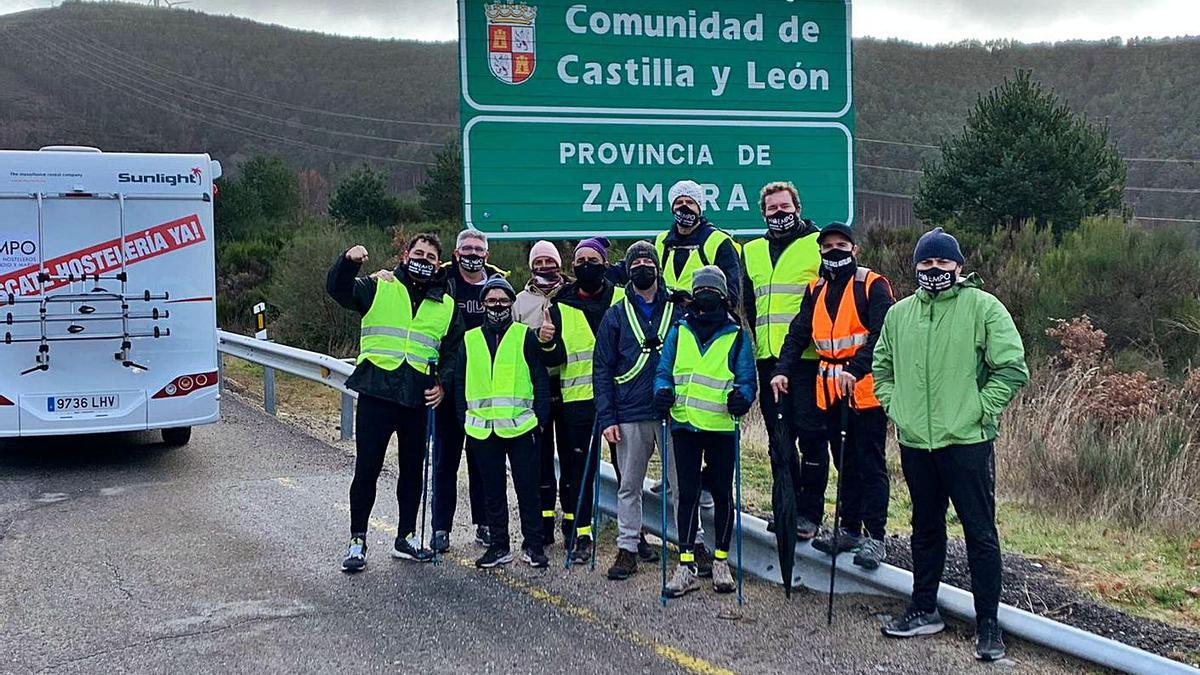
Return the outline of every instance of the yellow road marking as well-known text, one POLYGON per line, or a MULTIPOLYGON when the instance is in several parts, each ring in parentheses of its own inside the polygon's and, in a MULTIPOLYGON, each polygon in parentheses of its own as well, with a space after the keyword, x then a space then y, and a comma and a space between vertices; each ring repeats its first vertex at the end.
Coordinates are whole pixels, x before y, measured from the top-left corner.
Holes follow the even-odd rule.
MULTIPOLYGON (((613 636, 639 647, 650 650, 663 659, 689 672, 698 675, 733 675, 733 671, 718 666, 706 660, 632 630, 613 625, 589 609, 572 603, 569 599, 528 583, 501 569, 490 570, 491 575, 510 588, 526 595, 534 600, 591 625, 613 636)), ((372 515, 369 521, 370 527, 397 537, 398 528, 372 515)), ((474 561, 464 557, 445 557, 463 567, 476 571, 474 561)), ((349 513, 349 506, 338 502, 334 507, 345 513, 349 513)))

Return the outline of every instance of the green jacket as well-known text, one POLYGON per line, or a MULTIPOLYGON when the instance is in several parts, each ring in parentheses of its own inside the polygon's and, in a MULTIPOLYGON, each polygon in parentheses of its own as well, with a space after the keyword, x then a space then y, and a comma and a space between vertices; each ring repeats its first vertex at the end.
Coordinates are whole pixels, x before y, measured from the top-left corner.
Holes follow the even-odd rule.
POLYGON ((981 289, 982 281, 973 273, 948 290, 935 295, 922 290, 896 303, 887 314, 873 355, 874 392, 898 430, 900 442, 905 446, 930 450, 994 440, 998 432, 997 418, 1029 377, 1022 341, 1009 312, 997 298, 981 289))

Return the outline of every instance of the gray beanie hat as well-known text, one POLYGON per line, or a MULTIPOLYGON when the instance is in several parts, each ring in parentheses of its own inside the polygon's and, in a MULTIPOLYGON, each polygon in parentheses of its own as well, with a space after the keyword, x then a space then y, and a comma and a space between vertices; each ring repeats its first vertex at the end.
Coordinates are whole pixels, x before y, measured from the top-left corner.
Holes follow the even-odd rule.
POLYGON ((676 183, 669 189, 668 198, 669 204, 673 207, 676 199, 681 196, 687 196, 694 200, 703 213, 704 208, 703 187, 694 181, 685 179, 676 183))
POLYGON ((643 240, 639 240, 630 245, 625 256, 625 264, 627 269, 631 266, 634 261, 640 259, 648 259, 652 261, 656 268, 661 267, 659 256, 657 250, 650 242, 643 240))
POLYGON ((481 300, 486 297, 489 291, 496 288, 504 290, 511 300, 515 300, 516 294, 507 280, 500 276, 495 276, 487 280, 483 285, 480 296, 481 300))
POLYGON ((692 283, 692 294, 695 295, 698 290, 702 288, 709 288, 719 291, 723 297, 728 298, 728 292, 726 276, 719 267, 712 265, 708 265, 696 270, 693 276, 692 283))

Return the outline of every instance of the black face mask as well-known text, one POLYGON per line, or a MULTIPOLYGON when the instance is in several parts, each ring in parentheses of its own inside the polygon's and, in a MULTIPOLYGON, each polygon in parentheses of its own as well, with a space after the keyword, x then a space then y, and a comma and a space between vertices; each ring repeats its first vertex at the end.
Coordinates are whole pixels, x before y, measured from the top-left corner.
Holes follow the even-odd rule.
POLYGON ((830 279, 837 279, 851 274, 856 268, 855 260, 853 254, 849 251, 838 249, 833 249, 829 251, 821 254, 822 260, 822 274, 830 279))
POLYGON ((590 293, 598 290, 602 287, 606 269, 604 265, 592 262, 575 265, 573 268, 579 287, 585 291, 590 293))
POLYGON ((695 227, 699 221, 699 215, 694 213, 688 209, 682 207, 674 211, 674 224, 676 228, 683 230, 689 229, 695 227))
POLYGON ((644 291, 648 290, 654 285, 658 278, 657 269, 654 267, 644 265, 633 268, 629 271, 629 277, 634 286, 639 290, 644 291))
POLYGON ((770 216, 765 216, 765 221, 770 231, 777 233, 785 233, 794 229, 798 223, 798 218, 796 213, 782 212, 778 212, 770 216))
POLYGON ((413 281, 420 282, 426 282, 430 280, 434 274, 436 268, 435 264, 426 260, 418 258, 410 258, 406 266, 406 270, 409 276, 413 281))
POLYGON ((932 294, 936 294, 949 289, 955 284, 957 273, 952 270, 945 270, 935 267, 927 270, 917 270, 916 275, 919 286, 932 294))
POLYGON ((494 328, 499 329, 507 328, 512 322, 513 318, 513 311, 511 306, 500 308, 485 307, 485 317, 488 325, 494 328))
POLYGON ((474 273, 483 270, 484 266, 484 260, 482 256, 471 254, 473 255, 461 255, 459 258, 459 263, 463 270, 474 273))
POLYGON ((690 306, 693 310, 706 315, 711 314, 723 309, 724 305, 724 299, 718 292, 705 290, 700 292, 695 295, 690 306))

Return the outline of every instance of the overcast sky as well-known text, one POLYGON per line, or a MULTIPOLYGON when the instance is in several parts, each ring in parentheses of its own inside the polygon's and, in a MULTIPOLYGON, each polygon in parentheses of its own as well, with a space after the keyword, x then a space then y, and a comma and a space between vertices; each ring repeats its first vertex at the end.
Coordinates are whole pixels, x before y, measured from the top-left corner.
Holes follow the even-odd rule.
MULTIPOLYGON (((916 42, 934 43, 969 39, 1009 38, 1029 42, 1128 37, 1200 36, 1200 0, 854 0, 854 32, 856 36, 894 37, 916 42)), ((211 13, 230 14, 298 28, 358 36, 448 41, 456 36, 456 3, 452 0, 192 0, 187 7, 211 13)), ((0 0, 0 13, 58 4, 56 0, 0 0)))

